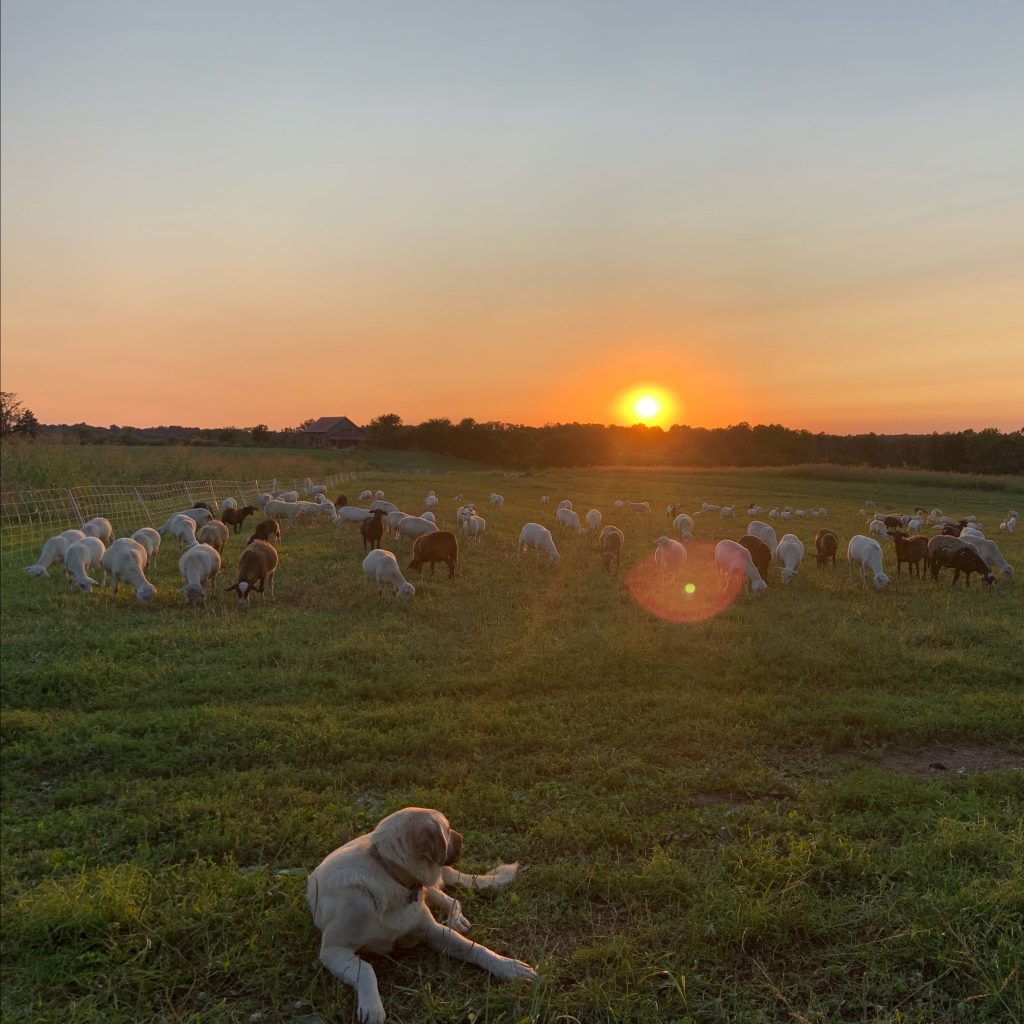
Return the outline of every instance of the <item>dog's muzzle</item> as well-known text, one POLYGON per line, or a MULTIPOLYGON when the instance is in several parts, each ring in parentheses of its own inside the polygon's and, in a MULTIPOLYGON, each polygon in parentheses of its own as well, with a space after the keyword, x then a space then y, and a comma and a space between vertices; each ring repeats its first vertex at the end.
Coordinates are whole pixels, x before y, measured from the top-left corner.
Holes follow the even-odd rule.
POLYGON ((448 854, 444 865, 449 866, 455 864, 462 855, 464 843, 462 833, 450 828, 448 848, 448 854))

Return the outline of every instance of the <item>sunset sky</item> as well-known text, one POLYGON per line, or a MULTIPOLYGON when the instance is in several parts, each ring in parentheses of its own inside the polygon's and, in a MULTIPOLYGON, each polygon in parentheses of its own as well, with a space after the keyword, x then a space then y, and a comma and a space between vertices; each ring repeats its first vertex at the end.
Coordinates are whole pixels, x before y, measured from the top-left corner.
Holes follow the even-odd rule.
POLYGON ((713 427, 743 420, 841 432, 1021 427, 1024 411, 1024 6, 1017 0, 925 2, 468 3, 192 2, 4 0, 2 15, 2 381, 46 422, 291 426, 310 416, 346 414, 359 423, 388 411, 414 423, 433 416, 536 423, 559 421, 633 422, 622 394, 648 385, 675 399, 670 420, 713 427))

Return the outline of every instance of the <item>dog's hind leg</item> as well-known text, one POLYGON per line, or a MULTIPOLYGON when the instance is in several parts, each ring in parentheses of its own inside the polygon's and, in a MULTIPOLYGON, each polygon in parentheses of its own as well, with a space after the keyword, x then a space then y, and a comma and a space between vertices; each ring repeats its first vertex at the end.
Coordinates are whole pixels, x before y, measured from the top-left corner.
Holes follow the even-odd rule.
POLYGON ((354 950, 333 944, 332 937, 333 927, 329 924, 323 933, 320 955, 321 962, 337 978, 354 989, 358 1007, 357 1018, 360 1024, 383 1024, 386 1014, 379 994, 376 976, 372 967, 357 956, 354 950))

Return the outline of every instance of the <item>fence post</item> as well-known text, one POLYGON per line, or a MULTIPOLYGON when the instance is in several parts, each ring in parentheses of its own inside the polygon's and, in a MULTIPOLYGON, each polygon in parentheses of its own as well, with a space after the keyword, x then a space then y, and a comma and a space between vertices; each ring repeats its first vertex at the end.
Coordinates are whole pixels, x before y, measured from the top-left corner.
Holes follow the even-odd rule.
POLYGON ((189 507, 195 507, 192 497, 190 489, 186 481, 182 485, 188 499, 189 507))
POLYGON ((132 488, 135 497, 145 516, 151 526, 153 523, 153 519, 149 510, 137 487, 132 488))
POLYGON ((74 494, 70 488, 66 490, 73 512, 80 526, 85 520, 74 494))

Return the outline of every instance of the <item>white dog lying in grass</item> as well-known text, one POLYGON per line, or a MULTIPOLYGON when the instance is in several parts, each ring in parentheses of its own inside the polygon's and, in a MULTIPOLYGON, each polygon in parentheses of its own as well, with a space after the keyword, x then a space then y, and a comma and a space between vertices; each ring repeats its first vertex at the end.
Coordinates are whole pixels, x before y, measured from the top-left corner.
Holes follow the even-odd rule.
POLYGON ((380 1024, 386 1019, 373 968, 356 955, 359 950, 387 954, 397 945, 410 945, 420 940, 432 948, 481 967, 500 980, 537 979, 536 971, 524 962, 502 956, 462 936, 471 926, 463 915, 459 902, 441 891, 444 884, 456 884, 468 888, 486 888, 506 885, 516 877, 519 864, 501 865, 487 875, 466 875, 451 867, 462 853, 463 838, 439 811, 412 807, 395 812, 382 820, 371 833, 356 838, 329 855, 308 878, 307 897, 316 924, 322 933, 320 959, 329 971, 356 991, 359 1021, 380 1024), (446 922, 442 926, 434 918, 431 909, 441 912, 446 922))

